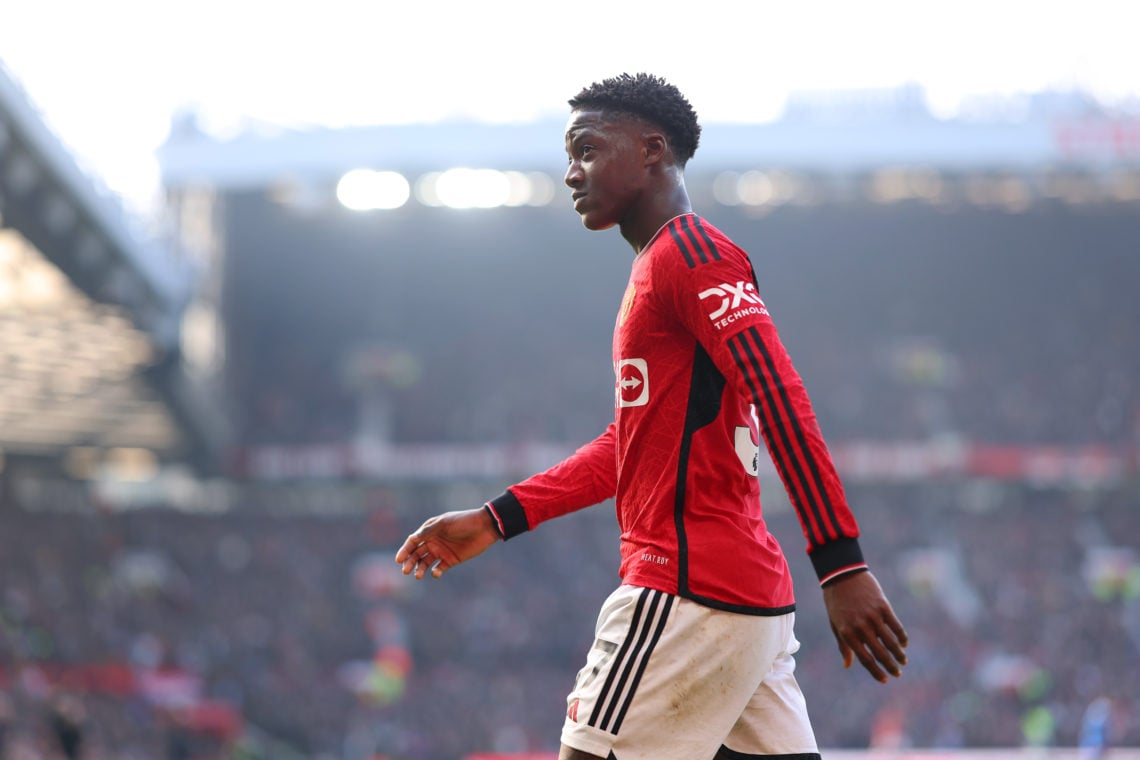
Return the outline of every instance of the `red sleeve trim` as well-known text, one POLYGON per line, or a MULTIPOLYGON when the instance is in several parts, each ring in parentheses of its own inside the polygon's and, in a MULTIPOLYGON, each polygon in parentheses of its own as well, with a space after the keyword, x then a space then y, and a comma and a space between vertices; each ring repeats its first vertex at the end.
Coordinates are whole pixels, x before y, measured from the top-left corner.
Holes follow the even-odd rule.
POLYGON ((870 570, 866 563, 861 564, 854 565, 836 570, 824 577, 820 579, 820 585, 824 586, 836 579, 842 576, 859 571, 870 570))
POLYGON ((501 519, 491 502, 486 502, 483 507, 492 518, 496 530, 499 536, 499 538, 505 540, 503 523, 501 519))

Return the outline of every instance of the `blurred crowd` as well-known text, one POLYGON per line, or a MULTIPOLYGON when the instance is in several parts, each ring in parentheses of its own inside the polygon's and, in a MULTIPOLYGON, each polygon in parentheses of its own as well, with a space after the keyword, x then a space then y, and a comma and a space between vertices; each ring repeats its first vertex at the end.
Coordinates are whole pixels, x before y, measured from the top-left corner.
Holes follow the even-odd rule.
MULTIPOLYGON (((289 757, 410 760, 456 760, 477 751, 555 750, 567 692, 589 646, 597 609, 616 581, 616 529, 610 504, 570 516, 494 549, 438 582, 412 583, 389 560, 400 536, 441 505, 423 490, 414 496, 389 493, 370 512, 284 515, 259 509, 207 516, 160 510, 97 514, 29 513, 11 504, 0 513, 0 757, 95 759, 289 757), (233 713, 230 725, 178 720, 190 704, 224 706, 233 713), (164 688, 123 688, 124 672, 136 683, 153 683, 165 674, 164 688), (66 677, 98 665, 103 676, 66 677), (268 754, 256 748, 271 739, 280 749, 268 754)), ((848 487, 872 565, 910 634, 909 665, 903 678, 883 687, 858 670, 842 670, 795 520, 773 484, 768 488, 768 522, 789 556, 798 587, 799 676, 824 747, 1074 746, 1090 705, 1107 705, 1106 733, 1112 743, 1140 745, 1140 518, 1134 485, 1105 491, 1045 490, 978 482, 848 487)))
POLYGON ((240 733, 242 719, 257 716, 256 728, 287 742, 336 744, 352 694, 336 685, 336 669, 351 655, 368 656, 368 639, 349 581, 349 563, 371 543, 356 520, 332 521, 294 516, 279 521, 269 514, 198 517, 158 510, 134 514, 96 514, 36 514, 8 508, 0 519, 0 553, 3 565, 0 610, 0 672, 8 699, 7 758, 53 757, 44 750, 52 732, 50 722, 33 718, 63 695, 82 700, 87 716, 80 727, 89 758, 197 757, 193 747, 226 745, 240 733), (213 721, 202 710, 221 707, 213 721))

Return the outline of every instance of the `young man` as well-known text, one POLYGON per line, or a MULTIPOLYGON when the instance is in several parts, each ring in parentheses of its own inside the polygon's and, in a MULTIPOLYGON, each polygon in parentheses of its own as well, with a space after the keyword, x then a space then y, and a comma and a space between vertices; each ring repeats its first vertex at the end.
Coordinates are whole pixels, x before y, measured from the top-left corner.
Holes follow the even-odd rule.
POLYGON ((746 253, 692 210, 682 173, 701 136, 695 112, 677 89, 656 76, 625 74, 587 87, 569 102, 572 109, 565 136, 569 165, 565 178, 584 226, 595 231, 617 226, 636 254, 614 332, 615 420, 602 435, 559 464, 512 487, 482 508, 434 516, 407 538, 395 557, 406 575, 440 577, 453 566, 550 519, 615 497, 621 537, 621 585, 602 606, 593 647, 568 699, 560 760, 691 760, 820 757, 794 672, 794 597, 786 560, 761 515, 757 474, 758 438, 762 435, 801 522, 845 667, 857 659, 879 682, 900 674, 908 637, 861 555, 857 527, 800 379, 779 340, 746 253))

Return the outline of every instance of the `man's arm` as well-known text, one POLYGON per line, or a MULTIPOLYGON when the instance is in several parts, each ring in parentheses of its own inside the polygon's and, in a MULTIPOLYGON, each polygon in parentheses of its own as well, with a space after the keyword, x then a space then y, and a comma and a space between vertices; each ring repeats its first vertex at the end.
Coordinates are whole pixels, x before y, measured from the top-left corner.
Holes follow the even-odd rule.
POLYGON ((732 360, 732 371, 756 408, 766 446, 784 484, 808 542, 808 552, 823 589, 825 606, 846 668, 857 659, 877 681, 886 682, 888 673, 897 678, 906 662, 907 635, 863 557, 858 541, 859 531, 805 389, 784 348, 771 321, 748 327, 726 341, 732 360))
POLYGON ((487 503, 505 540, 509 539, 550 519, 597 504, 615 496, 617 477, 616 450, 616 427, 612 422, 601 435, 558 464, 509 488, 503 494, 487 503))
POLYGON ((593 505, 612 497, 616 488, 615 431, 612 423, 604 433, 558 464, 515 485, 480 508, 449 512, 430 518, 408 537, 397 552, 395 559, 402 567, 403 573, 422 580, 428 573, 436 579, 456 565, 478 556, 498 540, 505 540, 535 527, 546 520, 593 505))
POLYGON ((762 437, 795 511, 807 542, 807 549, 821 586, 846 574, 866 570, 867 566, 858 541, 859 530, 802 381, 792 364, 771 320, 766 317, 725 339, 726 355, 722 357, 723 368, 742 394, 754 404, 762 437))

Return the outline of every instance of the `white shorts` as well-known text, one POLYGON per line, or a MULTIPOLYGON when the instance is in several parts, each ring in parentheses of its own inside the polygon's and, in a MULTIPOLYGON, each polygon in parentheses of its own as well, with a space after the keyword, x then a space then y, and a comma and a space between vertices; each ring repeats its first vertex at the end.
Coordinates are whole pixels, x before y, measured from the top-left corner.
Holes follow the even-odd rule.
POLYGON ((560 738, 564 745, 599 757, 620 760, 711 760, 723 746, 731 758, 774 757, 802 760, 820 757, 802 694, 794 676, 794 654, 800 646, 793 633, 794 614, 767 617, 720 611, 657 590, 623 585, 607 598, 598 617, 595 641, 568 697, 568 710, 560 738))

